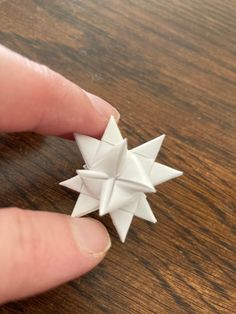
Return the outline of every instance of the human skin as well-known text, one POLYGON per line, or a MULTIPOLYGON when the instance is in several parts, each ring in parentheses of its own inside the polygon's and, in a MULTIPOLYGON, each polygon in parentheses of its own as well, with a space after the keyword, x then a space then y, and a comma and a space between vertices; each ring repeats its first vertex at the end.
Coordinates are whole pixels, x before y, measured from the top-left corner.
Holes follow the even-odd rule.
MULTIPOLYGON (((44 211, 39 212, 11 207, 13 208, 0 208, 0 304, 39 293, 78 277, 94 268, 104 257, 111 245, 110 238, 104 226, 98 221, 88 218, 73 218, 66 215, 44 211)), ((85 91, 59 74, 54 72, 45 66, 35 63, 0 45, 0 132, 14 132, 31 131, 46 135, 53 135, 65 137, 72 137, 73 131, 99 138, 102 134, 111 115, 119 120, 119 114, 116 109, 102 99, 85 91)))

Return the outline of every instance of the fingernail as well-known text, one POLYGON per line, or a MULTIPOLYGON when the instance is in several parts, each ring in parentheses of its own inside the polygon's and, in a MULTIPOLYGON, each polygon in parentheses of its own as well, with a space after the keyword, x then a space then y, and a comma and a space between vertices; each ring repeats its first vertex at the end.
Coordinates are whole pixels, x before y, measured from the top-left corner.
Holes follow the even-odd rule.
POLYGON ((94 256, 100 256, 105 254, 109 249, 111 245, 110 237, 106 229, 103 224, 98 221, 94 219, 88 218, 71 218, 72 233, 73 233, 75 241, 80 251, 86 254, 94 256))
POLYGON ((120 115, 118 111, 111 105, 107 102, 101 98, 84 90, 90 101, 98 113, 104 117, 110 117, 112 114, 117 122, 118 122, 120 117, 120 115))

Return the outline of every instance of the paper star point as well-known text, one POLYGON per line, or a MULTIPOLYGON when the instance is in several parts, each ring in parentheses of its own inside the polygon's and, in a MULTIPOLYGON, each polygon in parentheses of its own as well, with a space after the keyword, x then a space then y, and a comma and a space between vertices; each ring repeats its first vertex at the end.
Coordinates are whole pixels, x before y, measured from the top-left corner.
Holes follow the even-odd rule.
POLYGON ((99 210, 99 215, 102 216, 109 213, 113 223, 117 231, 121 241, 124 242, 134 216, 155 223, 156 219, 147 200, 145 193, 155 192, 155 186, 164 182, 182 175, 182 172, 156 162, 155 161, 160 149, 165 136, 164 134, 135 148, 128 151, 127 140, 123 138, 117 125, 115 120, 112 116, 100 141, 85 135, 75 134, 75 138, 85 162, 85 168, 77 171, 77 175, 59 184, 80 193, 72 214, 73 217, 80 217, 99 210))

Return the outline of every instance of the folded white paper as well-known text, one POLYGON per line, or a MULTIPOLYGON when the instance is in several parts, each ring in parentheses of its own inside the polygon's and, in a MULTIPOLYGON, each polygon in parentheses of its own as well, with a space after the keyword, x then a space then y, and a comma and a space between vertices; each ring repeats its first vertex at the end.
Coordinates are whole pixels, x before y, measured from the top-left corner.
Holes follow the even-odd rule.
POLYGON ((70 179, 62 182, 59 184, 81 193, 80 194, 72 214, 73 217, 79 217, 90 213, 98 209, 101 216, 109 213, 116 229, 122 242, 124 242, 134 215, 145 220, 155 223, 156 219, 147 201, 145 193, 155 192, 154 186, 179 176, 182 175, 182 172, 155 162, 157 156, 164 139, 164 135, 160 136, 131 150, 127 149, 127 140, 123 138, 117 125, 113 117, 111 117, 101 141, 84 135, 75 134, 75 138, 86 164, 83 170, 77 170, 77 175, 70 179))

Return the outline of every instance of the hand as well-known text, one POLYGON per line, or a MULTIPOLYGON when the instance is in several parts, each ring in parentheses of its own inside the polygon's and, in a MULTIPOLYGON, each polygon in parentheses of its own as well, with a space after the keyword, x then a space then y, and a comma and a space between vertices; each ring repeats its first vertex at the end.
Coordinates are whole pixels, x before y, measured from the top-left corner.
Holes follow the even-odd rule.
MULTIPOLYGON (((6 302, 38 293, 80 276, 95 267, 104 257, 110 246, 110 238, 104 226, 98 221, 88 218, 73 218, 58 213, 38 212, 13 208, 2 208, 0 212, 0 304, 6 302)), ((11 132, 32 131, 46 135, 69 136, 75 131, 96 137, 100 137, 111 114, 119 120, 119 114, 112 106, 98 97, 84 91, 74 84, 46 67, 35 63, 5 48, 0 45, 0 132, 11 132)))

